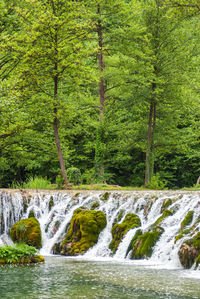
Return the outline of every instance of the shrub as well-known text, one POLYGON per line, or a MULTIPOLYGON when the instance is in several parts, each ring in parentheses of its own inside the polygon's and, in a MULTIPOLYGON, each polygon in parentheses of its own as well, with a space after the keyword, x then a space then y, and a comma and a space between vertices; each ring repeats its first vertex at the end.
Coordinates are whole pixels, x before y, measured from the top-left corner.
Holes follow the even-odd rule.
POLYGON ((40 262, 44 261, 44 258, 42 256, 38 256, 34 254, 38 252, 37 249, 35 247, 29 246, 25 244, 17 244, 13 246, 6 246, 0 247, 0 264, 23 263, 31 263, 40 262))
POLYGON ((161 179, 159 174, 157 174, 153 176, 150 183, 149 183, 147 187, 150 189, 159 190, 161 190, 165 188, 166 184, 166 182, 162 180, 161 179))
POLYGON ((61 175, 57 175, 56 178, 56 184, 58 189, 62 189, 63 183, 64 185, 64 180, 61 175))
POLYGON ((45 177, 46 178, 38 177, 30 177, 27 182, 23 183, 23 188, 26 189, 52 189, 52 186, 50 181, 45 177))
POLYGON ((79 169, 75 167, 72 167, 67 169, 67 174, 69 182, 75 185, 79 185, 81 182, 81 173, 79 169))

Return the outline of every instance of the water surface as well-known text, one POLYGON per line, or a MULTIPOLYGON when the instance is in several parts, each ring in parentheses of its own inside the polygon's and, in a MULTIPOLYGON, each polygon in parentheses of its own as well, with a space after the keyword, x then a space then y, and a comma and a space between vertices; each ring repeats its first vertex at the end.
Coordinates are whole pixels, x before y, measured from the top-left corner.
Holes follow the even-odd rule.
POLYGON ((83 298, 91 299, 100 298, 129 299, 127 298, 154 299, 160 298, 167 299, 183 299, 200 298, 200 279, 199 272, 191 271, 176 270, 156 269, 157 268, 141 265, 137 265, 131 262, 127 263, 114 261, 92 261, 80 259, 60 257, 47 257, 44 264, 29 266, 0 266, 0 294, 1 298, 13 298, 18 299, 31 298, 68 298, 72 299, 83 298))

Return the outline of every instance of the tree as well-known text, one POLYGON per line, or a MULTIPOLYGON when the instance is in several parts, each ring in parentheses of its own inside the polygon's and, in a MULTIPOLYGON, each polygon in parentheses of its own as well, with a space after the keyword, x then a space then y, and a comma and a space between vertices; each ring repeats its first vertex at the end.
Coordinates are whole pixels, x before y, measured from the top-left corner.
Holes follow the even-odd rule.
MULTIPOLYGON (((52 122, 54 134, 62 176, 66 184, 68 183, 65 168, 65 164, 60 142, 59 131, 59 116, 63 109, 63 90, 68 89, 76 80, 76 76, 80 75, 82 69, 81 58, 84 54, 83 46, 81 42, 84 40, 86 33, 85 26, 89 26, 85 22, 84 17, 85 11, 82 3, 71 1, 58 0, 44 1, 33 1, 25 0, 15 5, 15 10, 21 23, 21 31, 7 37, 5 41, 4 50, 17 53, 21 53, 20 65, 18 67, 18 80, 17 84, 18 88, 21 92, 21 96, 34 103, 40 100, 40 109, 45 108, 48 112, 49 121, 52 122), (37 98, 34 94, 37 93, 37 98)), ((67 90, 65 94, 70 94, 67 90)))

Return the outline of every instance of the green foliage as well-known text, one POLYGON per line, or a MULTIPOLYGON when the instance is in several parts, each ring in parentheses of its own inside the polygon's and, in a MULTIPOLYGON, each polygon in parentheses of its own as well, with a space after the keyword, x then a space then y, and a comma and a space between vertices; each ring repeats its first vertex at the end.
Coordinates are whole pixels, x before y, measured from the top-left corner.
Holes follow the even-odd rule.
POLYGON ((33 177, 29 178, 27 182, 23 183, 23 185, 22 185, 24 189, 53 189, 53 188, 50 181, 46 178, 38 177, 31 178, 33 177))
POLYGON ((41 256, 37 256, 35 255, 38 251, 35 247, 29 246, 26 244, 17 244, 13 246, 6 246, 0 247, 0 264, 11 264, 22 263, 26 263, 43 262, 44 260, 45 259, 41 256))
POLYGON ((61 175, 57 175, 56 178, 57 189, 62 189, 63 183, 64 185, 64 180, 61 175))
MULTIPOLYGON (((144 186, 144 177, 148 175, 148 188, 155 189, 192 187, 200 174, 200 139, 199 126, 200 104, 199 100, 200 78, 199 64, 200 60, 199 50, 200 46, 198 7, 172 7, 166 2, 151 0, 142 2, 138 0, 128 1, 120 0, 98 1, 59 1, 23 0, 21 1, 2 1, 0 5, 0 37, 1 41, 0 58, 0 187, 22 188, 27 178, 46 177, 52 182, 56 182, 58 188, 62 188, 62 181, 56 177, 60 169, 52 123, 57 119, 59 138, 66 169, 72 165, 81 170, 83 184, 108 183, 104 188, 119 189, 108 184, 124 186, 144 186), (97 64, 97 57, 99 53, 99 41, 97 31, 97 20, 102 23, 104 71, 100 71, 97 64), (99 117, 99 78, 103 78, 105 98, 101 117, 99 117), (102 14, 98 13, 97 4, 100 8, 102 14), (153 104, 153 114, 149 115, 153 104), (148 128, 151 132, 147 139, 148 128), (149 163, 145 162, 148 155, 149 163), (145 170, 147 163, 150 168, 145 170)), ((92 186, 79 186, 83 189, 102 189, 104 185, 92 186)), ((52 188, 49 184, 40 188, 52 188)), ((181 5, 185 2, 177 0, 181 5)))
POLYGON ((161 190, 165 189, 165 188, 167 184, 166 182, 162 181, 159 174, 157 174, 153 176, 150 183, 146 186, 150 189, 157 190, 161 190))
POLYGON ((74 184, 75 185, 79 185, 81 182, 81 173, 79 169, 75 167, 71 167, 67 169, 67 175, 70 183, 74 184))

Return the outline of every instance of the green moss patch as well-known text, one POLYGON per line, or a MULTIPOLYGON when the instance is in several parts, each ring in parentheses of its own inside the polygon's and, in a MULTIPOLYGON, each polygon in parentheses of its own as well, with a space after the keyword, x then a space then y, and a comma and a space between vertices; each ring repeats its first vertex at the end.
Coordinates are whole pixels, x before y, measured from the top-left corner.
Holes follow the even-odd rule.
POLYGON ((189 211, 182 222, 181 223, 181 230, 182 230, 192 222, 193 218, 194 211, 189 211))
POLYGON ((178 253, 179 257, 179 259, 183 267, 187 269, 191 268, 196 261, 196 265, 200 264, 199 263, 200 257, 200 232, 198 232, 194 237, 186 241, 182 244, 178 253))
POLYGON ((94 201, 91 206, 91 210, 93 210, 97 209, 100 205, 98 201, 94 201))
POLYGON ((175 237, 174 242, 175 243, 179 240, 185 236, 183 235, 191 234, 191 235, 195 233, 195 228, 199 221, 198 221, 194 224, 192 228, 185 230, 183 229, 187 226, 192 222, 193 218, 194 211, 189 211, 181 223, 181 230, 179 234, 175 237))
POLYGON ((172 214, 174 213, 169 210, 164 210, 163 214, 160 216, 154 224, 153 226, 155 227, 160 225, 164 219, 172 215, 174 215, 172 214))
POLYGON ((100 211, 88 210, 84 210, 80 208, 75 211, 71 221, 70 227, 66 235, 64 240, 61 245, 61 254, 71 256, 83 254, 98 241, 99 233, 105 228, 106 224, 106 217, 104 213, 100 211))
POLYGON ((140 235, 132 240, 132 247, 131 258, 134 259, 143 259, 147 258, 151 256, 153 251, 153 247, 154 247, 156 243, 159 239, 163 231, 164 230, 160 227, 157 227, 157 228, 149 232, 143 233, 145 234, 140 235))
POLYGON ((162 206, 161 210, 162 212, 169 207, 172 203, 172 199, 168 198, 164 200, 162 206))
POLYGON ((18 243, 24 243, 30 246, 33 246, 39 249, 40 248, 41 248, 42 243, 41 236, 41 232, 39 223, 36 218, 32 217, 30 218, 21 220, 12 226, 10 233, 11 238, 13 242, 18 243))
POLYGON ((124 220, 121 224, 115 224, 112 229, 112 240, 109 246, 110 249, 115 253, 119 245, 119 244, 129 230, 136 227, 139 227, 141 224, 139 217, 137 215, 129 213, 130 214, 127 214, 124 220))
POLYGON ((105 193, 100 195, 100 199, 104 201, 107 201, 109 199, 110 193, 109 192, 105 192, 105 193))

